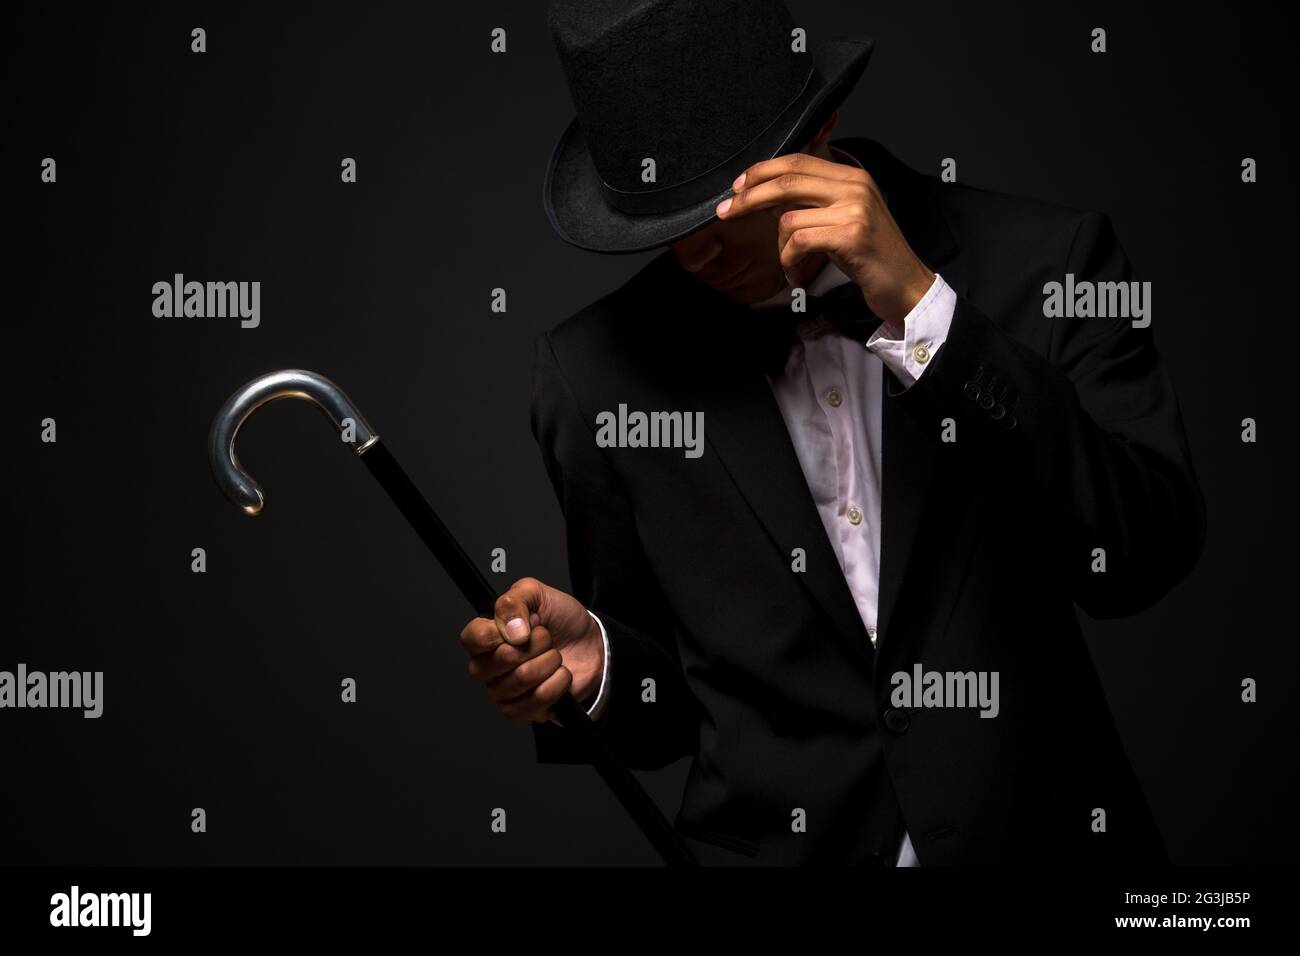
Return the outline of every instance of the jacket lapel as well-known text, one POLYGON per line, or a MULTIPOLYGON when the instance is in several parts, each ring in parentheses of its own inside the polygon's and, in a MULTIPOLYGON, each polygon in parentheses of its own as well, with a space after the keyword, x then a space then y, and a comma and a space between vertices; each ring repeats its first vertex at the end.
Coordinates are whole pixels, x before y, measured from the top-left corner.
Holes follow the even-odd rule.
MULTIPOLYGON (((890 642, 894 612, 916 540, 934 476, 935 460, 939 447, 938 436, 928 435, 893 397, 903 392, 903 385, 886 367, 882 384, 882 521, 877 623, 880 642, 890 642)), ((856 156, 873 176, 887 188, 890 211, 911 247, 928 267, 939 273, 959 297, 969 294, 969 283, 957 243, 940 207, 937 192, 944 184, 916 173, 872 140, 850 139, 834 144, 856 156)))
POLYGON ((828 617, 837 635, 869 674, 874 664, 871 645, 834 551, 824 529, 775 397, 754 353, 753 312, 684 274, 668 254, 661 288, 668 287, 670 307, 704 319, 696 327, 697 334, 712 345, 702 350, 700 367, 684 377, 695 405, 704 412, 706 445, 715 454, 788 567, 793 549, 802 548, 806 555, 806 571, 794 575, 828 617))

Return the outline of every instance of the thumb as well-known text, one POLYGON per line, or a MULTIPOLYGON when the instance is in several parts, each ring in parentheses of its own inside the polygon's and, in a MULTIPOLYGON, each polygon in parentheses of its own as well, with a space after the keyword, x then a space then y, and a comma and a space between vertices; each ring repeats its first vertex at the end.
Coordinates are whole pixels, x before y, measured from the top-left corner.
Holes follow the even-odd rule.
POLYGON ((542 583, 532 578, 522 578, 498 598, 494 606, 495 624, 504 641, 515 646, 527 642, 531 633, 530 619, 533 613, 540 613, 543 591, 542 583))

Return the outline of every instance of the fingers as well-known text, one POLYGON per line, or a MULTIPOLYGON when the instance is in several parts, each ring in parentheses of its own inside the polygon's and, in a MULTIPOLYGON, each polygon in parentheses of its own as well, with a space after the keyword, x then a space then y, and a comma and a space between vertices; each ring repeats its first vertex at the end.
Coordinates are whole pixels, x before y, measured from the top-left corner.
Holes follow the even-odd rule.
POLYGON ((561 636, 577 627, 570 618, 576 617, 586 628, 592 621, 580 605, 570 597, 547 587, 534 578, 522 578, 494 602, 493 616, 472 619, 461 632, 460 643, 470 656, 468 667, 471 678, 483 684, 489 699, 510 719, 546 721, 552 717, 551 708, 571 687, 574 675, 563 663, 561 652, 554 644, 551 627, 559 627, 561 636), (545 619, 550 627, 541 625, 545 619))
POLYGON ((798 230, 815 227, 845 225, 858 220, 865 220, 867 216, 866 206, 855 203, 834 206, 791 210, 782 213, 778 221, 778 250, 784 249, 792 235, 798 230))
POLYGON ((533 578, 522 578, 498 598, 494 606, 495 623, 503 641, 512 644, 522 644, 528 640, 531 631, 530 620, 534 614, 541 615, 544 587, 541 582, 533 578))
MULTIPOLYGON (((503 636, 497 622, 492 619, 480 617, 471 620, 460 633, 459 640, 462 647, 472 658, 489 652, 504 643, 503 636)), ((540 624, 540 615, 534 612, 529 615, 529 633, 540 624)))
POLYGON ((803 153, 795 153, 755 164, 739 176, 732 185, 735 195, 719 204, 716 211, 720 219, 730 219, 757 209, 780 205, 824 206, 856 199, 865 203, 876 188, 874 182, 866 171, 859 168, 828 161, 803 153))
POLYGON ((729 199, 723 200, 716 209, 719 218, 729 220, 761 209, 793 205, 816 206, 828 206, 844 198, 847 190, 855 188, 853 184, 812 176, 788 173, 773 180, 769 180, 752 187, 746 187, 729 199))
POLYGON ((780 156, 754 164, 741 173, 733 184, 733 189, 739 191, 789 173, 798 173, 847 182, 870 181, 870 175, 864 170, 856 166, 825 160, 807 153, 797 152, 780 156))
POLYGON ((783 269, 793 285, 800 285, 805 277, 799 263, 812 253, 823 252, 829 255, 837 253, 844 249, 852 249, 859 232, 858 224, 851 223, 846 225, 824 226, 800 229, 794 232, 781 250, 779 258, 783 269))
POLYGON ((570 688, 572 681, 572 673, 562 665, 544 681, 526 693, 514 699, 500 704, 501 712, 510 720, 531 720, 539 722, 549 721, 553 715, 551 709, 570 688))
POLYGON ((523 645, 512 645, 501 642, 492 621, 485 619, 477 619, 495 634, 497 643, 494 649, 470 657, 468 668, 470 677, 474 680, 486 683, 551 649, 554 643, 548 628, 534 628, 529 641, 523 645))
POLYGON ((502 674, 486 682, 486 690, 489 700, 499 704, 523 695, 550 677, 563 664, 560 652, 556 649, 550 648, 539 655, 509 669, 502 674))
POLYGON ((489 652, 502 643, 501 635, 493 620, 486 618, 475 618, 468 623, 460 634, 459 639, 461 645, 471 657, 489 652))

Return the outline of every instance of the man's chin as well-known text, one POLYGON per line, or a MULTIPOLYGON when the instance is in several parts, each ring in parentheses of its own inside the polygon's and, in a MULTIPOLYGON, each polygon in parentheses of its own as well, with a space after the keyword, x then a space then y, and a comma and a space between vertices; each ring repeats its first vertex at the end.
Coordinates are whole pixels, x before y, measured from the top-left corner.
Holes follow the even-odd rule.
POLYGON ((782 280, 775 283, 760 277, 749 276, 740 281, 717 290, 739 304, 747 305, 762 301, 776 294, 785 284, 782 280))

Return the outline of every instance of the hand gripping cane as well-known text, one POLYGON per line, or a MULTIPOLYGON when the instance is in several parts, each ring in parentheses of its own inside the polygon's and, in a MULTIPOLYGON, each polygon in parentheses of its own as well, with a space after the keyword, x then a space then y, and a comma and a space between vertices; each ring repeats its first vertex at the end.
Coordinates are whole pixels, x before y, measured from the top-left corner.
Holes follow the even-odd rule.
MULTIPOLYGON (((497 593, 429 505, 372 428, 338 385, 326 378, 310 371, 291 369, 266 374, 245 384, 224 403, 213 421, 209 437, 209 459, 214 478, 227 498, 249 515, 257 515, 265 504, 261 488, 243 469, 236 454, 235 443, 240 426, 259 408, 274 400, 289 397, 312 401, 342 434, 351 425, 353 449, 445 569, 477 614, 493 618, 497 593)), ((589 758, 609 787, 669 866, 698 866, 697 861, 632 774, 613 754, 584 710, 568 692, 551 709, 567 731, 582 740, 589 758)))

